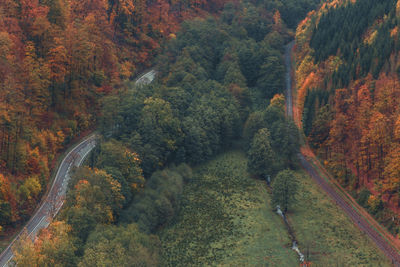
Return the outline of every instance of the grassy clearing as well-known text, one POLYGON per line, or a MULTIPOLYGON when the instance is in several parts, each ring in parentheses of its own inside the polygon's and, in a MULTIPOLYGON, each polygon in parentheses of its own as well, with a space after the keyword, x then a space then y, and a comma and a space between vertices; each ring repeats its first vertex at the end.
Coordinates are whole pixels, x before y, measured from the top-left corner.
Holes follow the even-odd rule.
MULTIPOLYGON (((211 161, 196 168, 193 182, 185 186, 181 210, 174 223, 159 233, 163 244, 163 257, 167 266, 298 266, 297 256, 290 248, 291 243, 286 230, 281 220, 272 210, 269 193, 264 182, 251 179, 246 170, 246 157, 241 151, 233 151, 222 154, 211 161)), ((292 208, 288 218, 293 227, 302 252, 306 253, 308 249, 313 266, 391 266, 381 252, 326 195, 304 171, 297 171, 300 184, 297 204, 292 208)))
POLYGON ((292 208, 293 213, 289 214, 289 220, 294 229, 302 251, 306 252, 309 246, 310 258, 314 266, 391 266, 379 249, 361 232, 343 212, 316 184, 309 175, 303 171, 299 171, 298 176, 300 183, 300 192, 298 196, 298 203, 292 208))
POLYGON ((270 198, 265 183, 250 178, 246 170, 247 161, 245 155, 237 150, 222 154, 208 163, 196 168, 193 182, 185 186, 182 202, 182 207, 175 223, 163 230, 160 234, 164 250, 165 265, 170 266, 275 266, 298 266, 298 261, 296 255, 290 248, 291 243, 286 230, 280 218, 273 213, 269 202, 270 198))

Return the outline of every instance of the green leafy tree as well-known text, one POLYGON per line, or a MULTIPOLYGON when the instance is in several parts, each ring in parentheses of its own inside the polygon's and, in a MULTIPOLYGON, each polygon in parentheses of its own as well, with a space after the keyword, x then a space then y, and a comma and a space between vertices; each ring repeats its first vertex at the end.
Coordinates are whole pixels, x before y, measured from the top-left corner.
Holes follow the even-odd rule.
POLYGON ((155 172, 149 179, 143 192, 134 199, 131 205, 121 216, 121 220, 126 223, 136 222, 142 231, 153 233, 157 229, 171 220, 175 214, 179 206, 179 202, 183 187, 183 179, 187 180, 191 179, 191 169, 186 165, 181 165, 172 170, 168 169, 155 172))
POLYGON ((299 134, 298 129, 294 122, 290 120, 286 120, 284 121, 278 121, 274 123, 269 127, 271 134, 271 143, 274 150, 278 155, 281 160, 279 161, 283 168, 289 167, 293 167, 296 160, 296 155, 299 150, 299 134))
POLYGON ((10 223, 11 221, 12 215, 11 206, 9 202, 5 201, 0 199, 0 225, 5 225, 10 223))
POLYGON ((251 145, 254 135, 261 129, 265 127, 264 113, 257 111, 252 113, 248 116, 248 117, 245 123, 243 132, 243 136, 245 140, 249 147, 251 145))
POLYGON ((240 68, 242 73, 246 79, 248 86, 251 87, 255 85, 257 80, 261 64, 263 63, 263 59, 259 52, 259 47, 253 39, 249 39, 244 42, 242 42, 238 52, 239 62, 240 68))
POLYGON ((273 150, 271 145, 270 134, 267 128, 263 128, 258 131, 255 135, 252 142, 251 146, 248 152, 248 166, 249 172, 255 175, 260 177, 265 178, 269 175, 273 174, 275 170, 275 160, 276 156, 273 150))
POLYGON ((177 117, 175 117, 172 111, 170 103, 160 98, 148 97, 144 102, 144 106, 142 112, 142 116, 139 125, 139 131, 141 135, 143 143, 147 144, 152 147, 151 151, 155 152, 146 158, 144 156, 143 160, 148 162, 143 162, 143 169, 147 175, 164 164, 171 153, 175 152, 182 136, 180 122, 177 117))
POLYGON ((260 68, 260 72, 259 77, 257 81, 257 86, 264 96, 268 98, 272 98, 275 94, 283 92, 284 82, 284 76, 285 70, 280 54, 276 52, 266 57, 263 63, 260 68))
POLYGON ((225 73, 224 79, 223 81, 225 85, 235 84, 241 87, 246 87, 246 80, 244 76, 243 76, 241 72, 238 64, 237 61, 232 61, 234 62, 229 62, 229 64, 225 73))
POLYGON ((285 121, 285 100, 283 96, 284 95, 276 95, 271 101, 270 105, 267 108, 264 113, 264 118, 266 125, 270 126, 274 123, 278 122, 282 122, 285 121))
POLYGON ((279 172, 275 178, 272 185, 272 199, 274 206, 279 205, 285 213, 289 208, 295 201, 298 188, 298 183, 295 176, 294 172, 290 170, 284 170, 279 172))
POLYGON ((147 235, 139 231, 138 227, 134 223, 126 226, 98 226, 94 232, 89 236, 82 259, 78 266, 138 266, 157 266, 160 261, 159 253, 161 244, 157 236, 147 235))

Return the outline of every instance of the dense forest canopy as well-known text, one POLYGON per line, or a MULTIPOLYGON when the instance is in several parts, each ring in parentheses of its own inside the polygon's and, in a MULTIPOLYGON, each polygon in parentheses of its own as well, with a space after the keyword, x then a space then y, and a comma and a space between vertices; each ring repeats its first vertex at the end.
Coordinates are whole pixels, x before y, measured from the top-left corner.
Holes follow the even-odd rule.
POLYGON ((284 44, 290 40, 291 34, 280 14, 278 1, 266 1, 259 3, 226 3, 218 17, 213 16, 187 21, 181 24, 180 29, 164 46, 155 60, 159 73, 156 81, 149 85, 140 85, 127 81, 98 101, 99 114, 98 125, 103 138, 87 160, 87 166, 76 170, 70 182, 64 207, 57 221, 37 237, 39 241, 32 244, 30 240, 25 239, 14 246, 15 261, 23 267, 28 258, 40 265, 85 266, 90 263, 102 264, 118 262, 121 266, 138 265, 162 265, 162 254, 157 231, 172 221, 179 209, 183 186, 193 178, 191 167, 209 159, 225 149, 239 142, 249 154, 249 171, 256 177, 264 179, 269 175, 274 176, 284 169, 294 167, 294 158, 299 146, 298 132, 294 123, 286 119, 283 93, 284 85, 284 67, 283 60, 284 44), (265 157, 267 152, 274 157, 265 157), (272 168, 264 169, 265 164, 272 168), (53 244, 52 250, 47 244, 53 244))
MULTIPOLYGON (((155 55, 159 53, 167 40, 174 39, 182 21, 196 17, 204 17, 208 14, 218 15, 228 25, 235 25, 229 29, 215 29, 213 19, 184 37, 196 41, 201 37, 205 45, 216 44, 218 48, 207 51, 196 45, 184 48, 185 41, 178 37, 170 46, 169 53, 181 51, 185 54, 177 57, 171 62, 180 61, 175 67, 161 64, 163 79, 170 75, 168 82, 169 92, 161 92, 146 101, 146 112, 150 116, 154 109, 164 110, 166 123, 159 130, 158 134, 167 135, 161 139, 145 134, 152 126, 152 118, 144 116, 139 122, 132 118, 132 124, 121 125, 116 136, 126 138, 129 133, 135 142, 147 143, 148 155, 143 155, 143 168, 146 176, 159 167, 157 161, 165 163, 174 158, 195 162, 196 151, 175 150, 190 138, 171 138, 176 134, 193 134, 193 127, 202 127, 202 131, 210 131, 210 125, 221 123, 233 124, 245 118, 248 97, 246 86, 271 87, 262 94, 271 98, 282 84, 280 54, 284 24, 293 28, 319 1, 315 0, 289 1, 267 0, 251 4, 234 2, 225 6, 225 1, 171 1, 92 0, 88 1, 44 0, 23 1, 8 0, 0 2, 0 218, 0 227, 11 227, 19 225, 28 219, 46 189, 58 155, 71 141, 95 128, 99 123, 98 117, 104 112, 104 121, 109 116, 101 107, 113 103, 111 98, 102 99, 108 95, 117 98, 124 82, 133 78, 137 73, 153 64, 155 55), (230 95, 226 101, 239 117, 227 118, 229 113, 219 114, 205 125, 192 126, 200 119, 181 121, 183 112, 195 114, 210 112, 201 108, 208 105, 226 105, 218 98, 227 93, 221 88, 227 84, 235 84, 229 89, 239 98, 239 104, 233 103, 230 95), (186 72, 204 76, 197 86, 206 91, 215 86, 214 98, 192 98, 184 97, 193 93, 186 88, 191 82, 190 77, 183 77, 186 72), (243 39, 237 49, 224 48, 224 41, 230 34, 243 39), (169 102, 174 94, 182 95, 181 106, 169 102), (241 5, 250 5, 239 17, 236 8, 241 5), (173 86, 184 78, 188 84, 177 89, 173 86), (135 139, 130 131, 135 127, 140 127, 135 139), (186 108, 192 101, 197 102, 196 107, 186 108), (269 41, 261 42, 268 33, 269 41), (212 83, 209 79, 216 79, 220 84, 212 83), (221 65, 221 57, 226 55, 221 65), (243 74, 236 76, 240 70, 243 74)), ((238 132, 234 131, 221 135, 193 136, 193 140, 200 139, 211 144, 198 152, 200 157, 207 157, 220 148, 225 137, 238 132)), ((129 99, 141 106, 140 102, 151 95, 138 92, 138 96, 131 94, 129 99)), ((185 23, 182 32, 190 30, 190 23, 185 23)), ((221 129, 229 131, 229 125, 220 125, 221 129)))
POLYGON ((208 10, 218 11, 223 4, 210 1, 206 3, 178 2, 172 5, 167 2, 101 1, 66 1, 62 0, 40 1, 17 1, 11 0, 0 2, 0 48, 1 52, 0 81, 0 98, 1 126, 0 159, 2 194, 0 198, 0 222, 2 226, 17 223, 26 219, 34 209, 36 202, 45 190, 57 153, 62 149, 74 138, 95 126, 100 108, 98 104, 99 99, 119 86, 123 80, 131 78, 141 69, 146 67, 164 39, 169 37, 178 27, 178 23, 184 19, 203 14, 208 10))
POLYGON ((296 79, 299 88, 298 101, 300 108, 297 118, 301 123, 311 145, 324 160, 325 164, 341 183, 357 196, 360 203, 370 210, 378 219, 386 224, 392 232, 397 234, 399 230, 399 221, 395 219, 400 203, 399 148, 400 148, 398 127, 399 123, 399 55, 400 47, 399 26, 400 2, 395 0, 375 1, 367 0, 357 1, 331 1, 323 6, 319 11, 311 13, 299 26, 296 33, 297 61, 296 79))

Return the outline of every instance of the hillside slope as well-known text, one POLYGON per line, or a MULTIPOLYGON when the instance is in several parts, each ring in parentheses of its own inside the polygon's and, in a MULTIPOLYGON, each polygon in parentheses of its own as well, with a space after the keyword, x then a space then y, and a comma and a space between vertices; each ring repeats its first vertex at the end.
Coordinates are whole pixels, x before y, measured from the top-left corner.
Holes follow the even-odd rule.
MULTIPOLYGON (((126 80, 132 79, 137 73, 152 64, 154 56, 159 53, 166 40, 176 38, 175 34, 183 20, 220 14, 227 1, 223 0, 183 1, 174 1, 92 0, 88 1, 64 0, 6 0, 0 2, 0 233, 10 235, 15 227, 27 220, 45 191, 58 154, 76 137, 86 134, 97 125, 101 110, 101 100, 104 96, 116 94, 126 80)), ((260 3, 265 9, 263 16, 271 23, 274 12, 276 21, 280 21, 281 15, 290 27, 294 27, 301 18, 319 2, 319 0, 283 1, 266 0, 260 3)), ((264 22, 254 17, 253 8, 249 10, 243 18, 244 31, 252 32, 269 30, 264 22)), ((226 20, 233 15, 228 12, 226 20)), ((233 6, 240 5, 235 0, 233 6)))
POLYGON ((296 62, 297 102, 300 108, 295 111, 295 117, 302 126, 311 146, 323 160, 325 165, 344 186, 358 198, 359 203, 365 207, 390 229, 396 235, 399 231, 399 221, 397 217, 400 203, 399 193, 400 185, 400 149, 399 68, 400 64, 399 59, 400 44, 398 29, 400 22, 400 3, 393 0, 378 1, 366 0, 357 1, 331 1, 323 5, 320 10, 310 13, 306 19, 298 25, 296 36, 296 62))
POLYGON ((118 0, 118 1, 95 0, 91 1, 39 0, 27 1, 7 0, 0 2, 0 236, 2 227, 9 234, 13 231, 11 227, 19 224, 27 220, 46 189, 56 157, 75 137, 85 134, 96 125, 97 118, 100 113, 99 99, 106 95, 112 94, 124 81, 133 77, 140 70, 150 66, 152 58, 166 39, 171 38, 183 20, 197 16, 203 16, 209 12, 217 12, 223 7, 224 1, 183 2, 118 0))

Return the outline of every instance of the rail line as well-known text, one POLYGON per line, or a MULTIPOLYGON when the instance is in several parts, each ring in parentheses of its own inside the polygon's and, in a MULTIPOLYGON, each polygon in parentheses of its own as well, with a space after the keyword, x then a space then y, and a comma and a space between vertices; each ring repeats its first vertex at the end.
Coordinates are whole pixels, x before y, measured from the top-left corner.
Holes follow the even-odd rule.
MULTIPOLYGON (((301 153, 297 155, 302 166, 309 174, 313 179, 332 199, 348 216, 360 230, 366 234, 387 257, 395 267, 400 267, 400 255, 397 246, 388 238, 390 235, 386 230, 381 227, 375 227, 379 224, 369 215, 365 216, 364 214, 369 214, 364 210, 349 196, 340 193, 345 191, 341 187, 339 192, 338 188, 340 186, 332 182, 328 172, 321 166, 313 163, 313 159, 307 157, 301 153), (320 174, 317 170, 328 175, 320 174)), ((286 76, 286 107, 288 117, 293 118, 293 110, 294 102, 292 98, 292 52, 294 45, 294 41, 286 46, 285 54, 286 76)))

